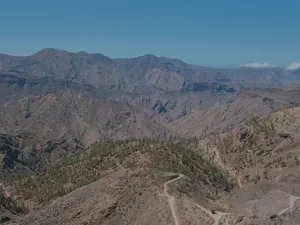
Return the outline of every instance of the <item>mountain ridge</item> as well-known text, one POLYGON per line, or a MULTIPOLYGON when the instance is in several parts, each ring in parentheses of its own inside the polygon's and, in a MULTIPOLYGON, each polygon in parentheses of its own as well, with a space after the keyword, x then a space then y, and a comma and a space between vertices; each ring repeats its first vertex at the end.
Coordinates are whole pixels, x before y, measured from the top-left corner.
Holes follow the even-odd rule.
POLYGON ((149 110, 154 109, 158 112, 167 112, 167 121, 172 121, 189 114, 193 111, 221 103, 225 103, 235 98, 237 93, 245 88, 262 87, 280 87, 291 82, 300 82, 300 77, 297 72, 274 69, 260 69, 256 70, 246 68, 238 69, 217 69, 192 65, 177 59, 158 57, 148 54, 141 57, 112 59, 100 53, 93 53, 81 52, 75 53, 51 48, 47 48, 29 56, 18 57, 1 55, 0 60, 0 103, 29 96, 38 96, 46 92, 64 89, 82 90, 89 96, 104 99, 123 97, 123 101, 134 101, 138 102, 142 99, 143 105, 150 95, 151 101, 144 106, 149 110), (162 102, 173 103, 165 106, 162 102), (157 102, 160 108, 157 109, 157 102))
MULTIPOLYGON (((169 90, 176 91, 188 89, 193 89, 193 83, 205 82, 232 85, 239 90, 242 81, 234 73, 238 73, 250 82, 254 82, 243 74, 245 73, 249 74, 246 76, 254 76, 263 78, 262 82, 272 82, 268 77, 264 78, 263 72, 271 71, 268 76, 277 77, 271 72, 274 70, 268 69, 264 70, 262 69, 256 70, 244 68, 230 69, 216 69, 188 64, 178 59, 163 57, 159 57, 149 54, 132 58, 111 58, 99 53, 90 54, 86 52, 73 53, 68 51, 51 48, 46 48, 30 56, 17 57, 4 55, 0 58, 0 70, 14 69, 20 72, 25 72, 39 77, 48 76, 53 76, 67 79, 84 84, 90 84, 96 87, 104 87, 116 90, 122 89, 126 91, 133 92, 132 87, 138 85, 144 85, 168 91, 169 90), (167 85, 162 81, 163 79, 169 80, 167 85), (229 79, 233 79, 233 84, 228 83, 229 79), (100 85, 97 76, 102 78, 100 85), (154 76, 162 77, 162 79, 158 79, 154 76), (129 86, 124 83, 130 82, 129 86), (173 85, 170 76, 174 81, 173 85), (110 73, 110 78, 106 76, 110 73), (7 58, 6 62, 3 58, 7 58), (161 75, 157 75, 160 71, 161 75)), ((279 85, 282 80, 276 82, 272 85, 279 85)), ((256 85, 263 85, 257 82, 256 85)))

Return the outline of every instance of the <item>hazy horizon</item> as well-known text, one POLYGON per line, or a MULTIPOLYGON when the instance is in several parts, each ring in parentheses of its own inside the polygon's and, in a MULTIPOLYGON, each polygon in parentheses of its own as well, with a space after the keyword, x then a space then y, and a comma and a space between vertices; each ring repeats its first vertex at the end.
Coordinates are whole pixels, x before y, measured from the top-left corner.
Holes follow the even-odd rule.
POLYGON ((29 55, 47 47, 62 49, 73 52, 85 51, 92 53, 101 53, 112 58, 134 57, 149 54, 179 59, 191 64, 214 67, 235 67, 251 63, 274 65, 284 67, 294 63, 300 62, 300 49, 294 47, 300 45, 300 33, 298 29, 300 18, 298 11, 300 7, 300 2, 295 0, 281 1, 260 1, 256 0, 245 2, 234 0, 229 3, 221 1, 189 1, 189 5, 182 1, 142 1, 132 0, 128 2, 118 1, 109 2, 92 0, 83 2, 75 1, 71 5, 67 2, 29 0, 25 2, 18 0, 13 0, 2 4, 0 11, 0 24, 3 30, 0 41, 4 44, 0 46, 0 53, 15 55, 29 55))

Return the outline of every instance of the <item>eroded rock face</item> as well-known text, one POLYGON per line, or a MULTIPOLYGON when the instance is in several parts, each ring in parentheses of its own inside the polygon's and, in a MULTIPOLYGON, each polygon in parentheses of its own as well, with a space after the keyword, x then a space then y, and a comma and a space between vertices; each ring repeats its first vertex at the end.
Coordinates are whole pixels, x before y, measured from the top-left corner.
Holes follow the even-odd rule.
POLYGON ((3 134, 0 135, 0 151, 1 167, 3 170, 24 171, 30 170, 37 171, 43 168, 43 167, 57 163, 63 155, 83 150, 83 146, 77 139, 69 140, 63 139, 65 138, 59 139, 60 138, 54 139, 44 140, 39 138, 34 134, 24 134, 13 135, 3 134))
POLYGON ((8 134, 12 132, 17 133, 25 132, 38 135, 43 141, 50 140, 57 140, 54 147, 52 142, 42 143, 45 147, 43 152, 52 152, 52 148, 59 146, 62 148, 68 148, 63 146, 67 143, 72 143, 78 144, 74 148, 81 148, 80 145, 86 146, 94 142, 105 138, 120 139, 149 137, 154 138, 164 138, 169 136, 168 130, 162 125, 155 121, 155 119, 147 115, 142 108, 132 106, 123 102, 112 100, 101 100, 89 98, 80 91, 65 90, 46 94, 40 97, 27 98, 17 102, 17 101, 4 105, 0 105, 0 132, 8 134), (66 143, 58 141, 65 139, 66 143))
POLYGON ((0 152, 2 160, 1 162, 2 166, 2 168, 7 168, 12 169, 15 165, 15 163, 20 162, 20 156, 21 152, 19 148, 19 143, 16 138, 12 137, 13 136, 0 135, 0 152))
MULTIPOLYGON (((300 104, 300 91, 295 89, 288 90, 276 88, 270 89, 252 89, 241 91, 233 102, 229 102, 225 104, 217 104, 217 106, 206 107, 206 108, 196 110, 191 113, 186 113, 184 117, 178 117, 178 119, 169 125, 172 130, 182 136, 187 138, 192 136, 203 137, 222 132, 228 131, 237 126, 244 123, 248 119, 254 117, 258 117, 270 114, 271 112, 288 107, 294 107, 300 104)), ((245 138, 242 134, 241 139, 245 138)))

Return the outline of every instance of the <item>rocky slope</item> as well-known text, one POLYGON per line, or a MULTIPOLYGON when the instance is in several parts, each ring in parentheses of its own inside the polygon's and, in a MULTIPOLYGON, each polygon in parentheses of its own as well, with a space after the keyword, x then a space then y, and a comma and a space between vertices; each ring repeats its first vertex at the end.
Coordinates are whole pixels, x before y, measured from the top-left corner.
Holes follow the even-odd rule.
POLYGON ((238 94, 237 99, 231 103, 224 104, 220 104, 216 106, 208 107, 204 109, 196 110, 192 113, 168 125, 172 131, 179 135, 187 138, 195 136, 198 137, 206 137, 213 134, 222 133, 230 130, 243 123, 248 119, 254 117, 259 117, 270 114, 271 112, 288 107, 300 105, 300 92, 295 87, 291 88, 287 88, 281 89, 277 88, 265 89, 247 89, 238 94))
POLYGON ((212 93, 209 91, 202 91, 204 92, 193 93, 189 92, 181 93, 163 93, 159 92, 147 95, 135 95, 135 96, 124 94, 113 95, 110 99, 113 99, 119 102, 126 102, 134 107, 138 107, 143 109, 151 115, 159 120, 163 125, 170 123, 179 119, 195 111, 200 109, 204 109, 214 105, 223 104, 234 101, 235 97, 231 94, 221 93, 212 93))
MULTIPOLYGON (((134 140, 117 142, 107 141, 92 145, 86 151, 67 158, 58 165, 42 173, 30 174, 19 177, 8 177, 2 180, 6 195, 10 196, 19 204, 23 203, 30 212, 24 217, 20 215, 11 218, 11 224, 72 224, 76 223, 91 224, 119 224, 120 219, 125 224, 137 223, 142 224, 151 224, 155 223, 168 224, 173 224, 173 219, 169 208, 167 192, 181 199, 180 204, 191 205, 192 201, 188 195, 197 191, 203 197, 202 201, 212 194, 216 190, 222 192, 231 190, 235 184, 228 173, 218 168, 200 155, 194 153, 187 144, 177 144, 167 141, 134 140), (169 180, 174 179, 177 175, 169 171, 179 172, 187 174, 190 178, 185 177, 177 184, 166 188, 164 184, 169 180)), ((185 216, 189 220, 196 220, 210 221, 204 214, 195 210, 194 218, 190 218, 191 211, 187 211, 185 216)))
POLYGON ((267 89, 247 90, 239 94, 238 98, 234 102, 198 110, 188 116, 194 106, 186 105, 187 102, 177 100, 175 95, 172 102, 165 100, 154 102, 151 96, 147 99, 139 98, 135 100, 129 97, 119 96, 109 100, 100 100, 89 98, 81 92, 69 90, 48 93, 38 97, 33 97, 11 102, 0 106, 0 131, 4 134, 3 143, 10 141, 10 150, 2 150, 4 168, 23 170, 37 170, 50 163, 58 161, 62 156, 82 149, 95 141, 106 139, 125 139, 146 137, 159 139, 181 137, 188 138, 194 136, 203 137, 227 131, 243 123, 248 119, 257 116, 266 115, 281 108, 289 107, 299 104, 298 90, 294 88, 289 90, 277 89, 267 89), (180 111, 181 107, 185 109, 180 111))
POLYGON ((2 169, 18 171, 39 171, 50 165, 56 164, 65 156, 78 151, 82 150, 93 142, 106 139, 120 140, 138 138, 171 139, 176 137, 166 128, 140 108, 112 100, 101 100, 89 98, 80 91, 64 90, 66 91, 51 92, 38 97, 25 98, 21 100, 11 102, 0 106, 0 153, 2 169))
POLYGON ((119 70, 115 69, 114 62, 110 59, 104 56, 97 55, 95 56, 82 52, 75 54, 61 50, 49 49, 45 49, 31 56, 25 57, 8 57, 4 56, 0 57, 0 66, 1 70, 28 74, 35 77, 53 77, 67 80, 82 84, 90 84, 96 87, 105 86, 109 87, 113 85, 118 86, 122 81, 129 82, 126 77, 122 76, 123 75, 119 70))
POLYGON ((300 107, 296 106, 275 111, 269 115, 259 118, 248 119, 245 124, 225 133, 199 140, 194 138, 174 144, 168 141, 135 140, 131 141, 105 141, 90 146, 86 151, 74 155, 44 173, 26 175, 22 177, 8 177, 2 180, 3 185, 6 191, 14 200, 24 204, 30 212, 24 217, 22 215, 10 217, 12 224, 39 224, 43 221, 48 224, 71 224, 75 223, 96 224, 117 224, 121 220, 126 224, 138 223, 145 224, 159 223, 164 224, 196 224, 200 223, 231 224, 247 225, 252 224, 272 224, 295 225, 299 223, 299 208, 300 184, 299 175, 300 157, 299 153, 300 141, 299 129, 300 117, 300 107))
POLYGON ((287 109, 283 109, 262 118, 255 118, 248 120, 245 124, 226 133, 208 138, 200 141, 198 147, 201 152, 205 152, 209 156, 213 156, 214 160, 220 167, 227 168, 234 175, 242 188, 231 192, 227 200, 230 204, 227 209, 232 212, 244 215, 244 219, 239 224, 298 224, 300 220, 299 215, 299 199, 300 194, 299 189, 300 182, 299 177, 299 153, 300 141, 299 137, 300 107, 292 107, 287 109))
POLYGON ((141 110, 122 103, 111 100, 100 100, 89 98, 81 92, 68 90, 45 94, 39 97, 26 98, 19 101, 15 101, 0 106, 0 113, 1 117, 0 122, 1 126, 0 130, 2 133, 17 134, 22 132, 33 133, 44 139, 58 138, 75 139, 84 145, 88 145, 95 141, 107 138, 118 139, 123 139, 145 137, 160 138, 167 137, 168 133, 164 127, 154 121, 141 110))
POLYGON ((60 139, 59 138, 53 139, 50 138, 44 139, 33 133, 27 133, 23 132, 15 135, 11 134, 0 134, 0 174, 2 175, 9 171, 13 171, 21 173, 27 171, 39 171, 43 170, 46 166, 54 165, 67 155, 75 152, 83 150, 83 145, 75 139, 72 140, 60 139))
POLYGON ((25 73, 7 72, 0 71, 0 95, 1 93, 0 102, 2 104, 8 102, 12 100, 18 100, 26 97, 33 96, 38 96, 47 92, 58 90, 66 90, 64 89, 78 90, 82 91, 87 94, 91 97, 106 98, 112 95, 112 93, 99 88, 94 88, 93 86, 81 84, 66 80, 53 77, 44 77, 40 78, 29 75, 25 73))

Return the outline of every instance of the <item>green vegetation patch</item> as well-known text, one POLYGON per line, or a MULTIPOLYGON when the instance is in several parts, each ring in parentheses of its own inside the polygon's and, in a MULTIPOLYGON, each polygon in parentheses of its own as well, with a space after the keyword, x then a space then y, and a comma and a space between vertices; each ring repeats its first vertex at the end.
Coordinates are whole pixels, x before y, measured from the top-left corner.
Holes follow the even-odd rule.
POLYGON ((145 139, 140 140, 110 141, 105 141, 93 144, 85 151, 80 153, 76 153, 71 156, 66 158, 53 168, 41 173, 33 173, 24 175, 21 177, 15 177, 10 181, 18 190, 17 194, 22 196, 27 199, 42 203, 66 194, 80 187, 91 183, 99 179, 105 175, 107 171, 115 170, 118 168, 131 168, 144 167, 156 169, 167 172, 177 173, 181 173, 191 178, 192 182, 210 186, 216 189, 221 189, 229 191, 235 186, 235 182, 230 176, 228 172, 222 170, 215 165, 212 160, 206 159, 200 154, 194 151, 195 143, 187 141, 176 144, 170 141, 160 141, 145 139))

